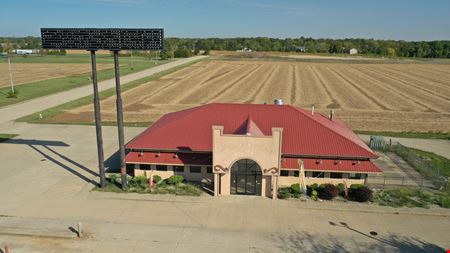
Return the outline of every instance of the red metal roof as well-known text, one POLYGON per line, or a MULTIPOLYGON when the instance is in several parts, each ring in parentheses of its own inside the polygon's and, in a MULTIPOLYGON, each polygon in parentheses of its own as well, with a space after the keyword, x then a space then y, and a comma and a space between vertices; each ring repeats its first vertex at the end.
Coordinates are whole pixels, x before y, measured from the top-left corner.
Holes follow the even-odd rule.
MULTIPOLYGON (((305 170, 308 171, 326 171, 347 172, 370 173, 383 173, 375 164, 368 160, 346 160, 324 159, 320 159, 300 158, 303 161, 305 170)), ((299 158, 282 158, 281 169, 299 169, 298 160, 299 158)))
POLYGON ((196 165, 212 165, 212 154, 201 154, 175 153, 141 152, 134 152, 134 151, 127 154, 125 159, 127 163, 133 163, 156 164, 183 165, 185 164, 196 165))
POLYGON ((317 113, 313 115, 308 111, 289 105, 236 104, 225 104, 215 103, 167 114, 127 144, 127 148, 131 149, 168 150, 175 151, 180 150, 201 151, 212 152, 212 125, 219 125, 224 126, 224 134, 236 134, 245 123, 255 132, 261 131, 265 135, 271 136, 273 127, 283 127, 282 154, 310 156, 350 157, 371 158, 377 158, 376 154, 339 119, 329 120, 326 116, 317 113))

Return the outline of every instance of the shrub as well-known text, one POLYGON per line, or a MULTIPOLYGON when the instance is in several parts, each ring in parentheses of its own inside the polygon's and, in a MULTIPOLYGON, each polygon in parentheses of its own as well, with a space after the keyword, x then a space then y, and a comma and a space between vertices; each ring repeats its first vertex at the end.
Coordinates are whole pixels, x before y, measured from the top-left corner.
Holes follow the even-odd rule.
POLYGON ((278 193, 278 198, 283 199, 287 199, 291 197, 291 195, 290 188, 285 187, 283 188, 279 188, 278 193))
POLYGON ((160 57, 163 61, 164 60, 170 59, 174 57, 174 55, 173 51, 168 50, 164 50, 160 52, 160 57))
POLYGON ((7 96, 5 97, 10 98, 17 98, 19 94, 19 90, 15 89, 14 88, 14 92, 11 90, 10 89, 7 93, 7 96))
POLYGON ((291 192, 294 194, 300 194, 301 192, 300 186, 298 182, 297 184, 292 184, 291 187, 291 192))
POLYGON ((343 196, 345 193, 345 184, 341 183, 340 182, 337 186, 339 190, 339 195, 343 196))
POLYGON ((316 190, 314 191, 317 191, 319 186, 318 185, 317 183, 313 183, 315 184, 308 185, 307 188, 307 195, 310 196, 311 196, 312 192, 312 191, 316 190))
POLYGON ((157 184, 158 183, 163 179, 158 175, 154 175, 153 178, 153 183, 157 184))
POLYGON ((311 198, 316 201, 318 198, 318 194, 317 190, 312 190, 311 193, 311 198))
POLYGON ((180 47, 175 50, 174 55, 177 58, 186 58, 192 56, 192 54, 191 50, 184 48, 183 48, 180 47))
POLYGON ((364 185, 360 184, 352 184, 350 187, 350 189, 354 190, 359 189, 365 187, 364 185))
POLYGON ((350 199, 356 201, 361 202, 365 202, 371 200, 373 196, 373 194, 372 190, 365 186, 361 186, 363 187, 350 188, 349 195, 350 199))
POLYGON ((444 208, 450 208, 450 197, 445 195, 441 195, 439 198, 439 200, 438 205, 444 208))
POLYGON ((337 196, 339 193, 339 188, 332 184, 321 184, 319 188, 319 196, 321 199, 330 200, 337 196))
POLYGON ((141 189, 145 189, 148 185, 148 179, 144 176, 138 176, 131 178, 128 183, 128 186, 131 188, 141 189))
POLYGON ((175 185, 180 183, 184 181, 184 177, 180 175, 174 175, 170 177, 167 180, 167 184, 171 184, 175 185))

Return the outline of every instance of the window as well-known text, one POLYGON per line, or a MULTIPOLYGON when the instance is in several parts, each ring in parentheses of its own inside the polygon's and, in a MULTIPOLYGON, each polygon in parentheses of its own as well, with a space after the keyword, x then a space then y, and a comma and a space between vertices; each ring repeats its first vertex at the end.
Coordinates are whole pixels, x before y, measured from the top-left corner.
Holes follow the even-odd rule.
POLYGON ((362 178, 362 174, 360 173, 349 173, 349 179, 360 179, 362 178))
POLYGON ((132 170, 136 169, 135 168, 135 164, 131 164, 127 163, 126 165, 126 169, 127 171, 132 170))
POLYGON ((184 166, 173 166, 173 171, 175 172, 179 172, 183 173, 184 171, 184 166))
POLYGON ((210 166, 205 167, 207 168, 207 173, 212 173, 212 167, 210 166))
POLYGON ((151 166, 148 164, 140 164, 140 165, 139 169, 142 170, 151 170, 151 166))
POLYGON ((324 178, 324 174, 326 173, 323 172, 313 172, 312 175, 313 178, 324 178))
POLYGON ((299 173, 301 172, 297 171, 294 171, 294 177, 299 177, 299 173))
POLYGON ((190 166, 190 173, 201 173, 201 167, 199 166, 190 166))
POLYGON ((284 177, 288 177, 289 175, 289 171, 287 170, 281 170, 280 172, 280 176, 284 177))
POLYGON ((167 171, 167 165, 156 165, 156 170, 159 171, 167 171))
POLYGON ((341 173, 330 173, 330 178, 342 178, 343 174, 341 173))

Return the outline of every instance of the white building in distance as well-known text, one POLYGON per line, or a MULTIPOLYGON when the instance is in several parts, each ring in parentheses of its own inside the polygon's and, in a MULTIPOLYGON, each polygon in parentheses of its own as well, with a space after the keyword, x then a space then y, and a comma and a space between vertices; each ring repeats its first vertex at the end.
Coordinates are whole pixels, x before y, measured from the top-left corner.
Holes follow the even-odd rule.
POLYGON ((356 48, 352 48, 349 50, 349 54, 351 55, 358 54, 358 50, 356 48))

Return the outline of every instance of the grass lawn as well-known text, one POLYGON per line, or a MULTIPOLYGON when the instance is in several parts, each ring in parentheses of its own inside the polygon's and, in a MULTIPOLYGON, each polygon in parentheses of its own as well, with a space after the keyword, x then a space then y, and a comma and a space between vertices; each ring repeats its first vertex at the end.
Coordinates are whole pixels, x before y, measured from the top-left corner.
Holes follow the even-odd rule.
POLYGON ((418 149, 410 148, 409 149, 409 150, 418 156, 427 161, 432 166, 430 167, 438 168, 441 174, 441 175, 445 176, 450 177, 450 160, 446 158, 431 152, 423 151, 418 149))
MULTIPOLYGON (((92 125, 96 123, 92 122, 73 122, 69 123, 52 120, 52 117, 58 114, 62 113, 66 110, 93 103, 93 95, 91 95, 75 100, 66 103, 46 110, 42 112, 36 113, 17 119, 16 121, 22 122, 48 124, 69 124, 88 125, 92 125), (43 117, 41 120, 38 113, 41 113, 43 117)), ((148 77, 147 77, 122 85, 122 92, 133 88, 150 81, 156 80, 161 77, 196 63, 201 60, 197 60, 161 72, 148 77)), ((115 95, 115 88, 111 88, 100 92, 99 94, 101 99, 104 99, 115 95)), ((124 123, 125 126, 143 126, 147 127, 151 122, 141 122, 137 123, 124 123)), ((115 125, 117 122, 101 122, 105 125, 115 125)))
POLYGON ((166 180, 162 180, 154 185, 152 190, 150 192, 149 180, 142 176, 132 178, 128 180, 128 188, 124 190, 121 189, 120 179, 120 175, 113 174, 107 177, 106 184, 104 188, 94 187, 94 190, 98 191, 109 192, 123 193, 162 194, 168 194, 188 196, 199 196, 204 192, 197 185, 190 183, 186 182, 174 184, 169 184, 166 180))
POLYGON ((17 136, 17 134, 0 134, 0 142, 3 142, 9 139, 13 138, 17 136))
POLYGON ((394 146, 388 151, 392 151, 401 157, 424 177, 432 181, 440 190, 440 191, 424 189, 409 188, 386 189, 375 193, 373 199, 374 202, 384 206, 400 207, 404 206, 409 207, 417 207, 428 208, 432 205, 437 205, 446 208, 450 208, 450 185, 444 181, 450 177, 450 160, 444 157, 434 154, 434 153, 407 147, 401 145, 399 146, 394 146))
MULTIPOLYGON (((6 95, 10 88, 8 87, 0 88, 0 107, 17 103, 42 96, 48 95, 78 87, 91 84, 92 82, 90 79, 91 73, 79 75, 48 79, 14 86, 19 92, 18 98, 7 98, 6 95)), ((134 57, 133 64, 133 68, 131 68, 131 61, 130 57, 121 57, 119 61, 121 65, 120 72, 122 76, 160 65, 169 62, 159 60, 155 61, 144 57, 134 57)), ((24 58, 16 57, 12 60, 15 62, 52 63, 90 63, 90 59, 89 55, 74 56, 70 55, 66 56, 36 56, 24 58)), ((98 81, 100 81, 114 78, 114 69, 110 69, 106 70, 98 71, 98 81)), ((97 59, 97 63, 108 63, 113 64, 113 57, 100 55, 97 59)))
POLYGON ((373 131, 362 131, 356 130, 354 131, 358 134, 373 135, 377 135, 391 137, 410 138, 431 139, 446 139, 450 140, 450 133, 446 132, 432 132, 434 131, 426 132, 395 132, 379 131, 381 132, 373 131))
POLYGON ((380 191, 375 193, 372 201, 378 204, 383 206, 400 207, 406 206, 407 207, 415 207, 428 208, 432 205, 437 205, 444 208, 450 208, 450 196, 449 192, 438 192, 412 188, 399 188, 395 189, 388 189, 380 191))

